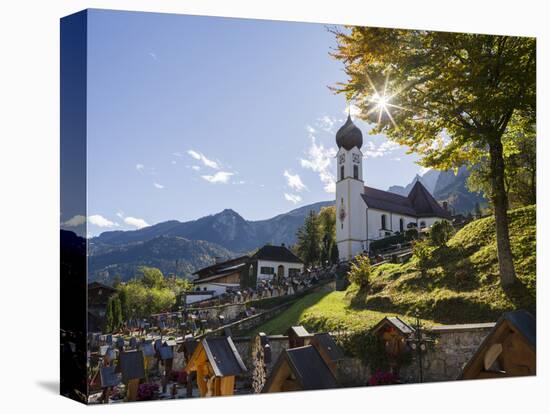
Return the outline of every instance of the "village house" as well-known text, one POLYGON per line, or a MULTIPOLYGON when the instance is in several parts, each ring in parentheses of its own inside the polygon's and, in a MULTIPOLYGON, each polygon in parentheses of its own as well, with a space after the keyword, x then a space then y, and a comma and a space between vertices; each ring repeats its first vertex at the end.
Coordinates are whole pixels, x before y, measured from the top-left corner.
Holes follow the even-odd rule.
POLYGON ((245 255, 212 265, 199 270, 193 274, 198 277, 194 280, 195 293, 187 296, 187 304, 223 294, 231 290, 235 291, 246 287, 256 288, 258 281, 279 281, 299 275, 303 270, 303 262, 283 244, 281 246, 265 245, 252 255, 245 255))
POLYGON ((88 284, 88 332, 101 332, 105 322, 106 310, 109 298, 116 293, 116 289, 98 282, 93 282, 88 284))
POLYGON ((349 260, 360 253, 367 252, 372 241, 390 236, 396 233, 401 233, 410 228, 424 229, 431 226, 437 221, 444 219, 451 220, 451 214, 439 204, 421 182, 417 180, 407 197, 366 186, 363 180, 363 154, 361 150, 363 142, 362 132, 355 126, 349 115, 346 122, 336 133, 336 143, 338 147, 337 158, 337 173, 335 206, 337 210, 336 239, 341 260, 349 260))

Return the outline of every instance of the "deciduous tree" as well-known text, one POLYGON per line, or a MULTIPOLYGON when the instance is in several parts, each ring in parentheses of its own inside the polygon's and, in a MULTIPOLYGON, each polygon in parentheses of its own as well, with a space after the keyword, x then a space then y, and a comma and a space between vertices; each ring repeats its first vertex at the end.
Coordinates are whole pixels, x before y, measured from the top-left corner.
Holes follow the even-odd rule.
POLYGON ((437 168, 441 170, 474 164, 482 154, 487 154, 492 200, 495 216, 500 277, 503 287, 512 284, 516 278, 510 245, 507 212, 508 202, 505 184, 505 170, 503 136, 508 130, 512 116, 535 123, 536 83, 536 47, 534 38, 375 28, 355 27, 347 32, 335 32, 339 46, 333 55, 344 63, 349 80, 339 86, 338 90, 344 93, 359 106, 361 118, 376 123, 373 133, 385 133, 388 137, 420 154, 422 166, 437 168))

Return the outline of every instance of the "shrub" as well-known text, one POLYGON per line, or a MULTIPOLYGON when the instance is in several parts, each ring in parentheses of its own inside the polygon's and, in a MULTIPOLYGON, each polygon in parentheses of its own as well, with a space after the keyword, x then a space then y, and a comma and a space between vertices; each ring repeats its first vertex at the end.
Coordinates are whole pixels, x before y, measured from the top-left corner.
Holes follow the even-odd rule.
POLYGON ((413 256, 416 260, 417 266, 424 276, 430 265, 432 254, 432 250, 427 242, 428 241, 424 241, 416 240, 413 245, 413 256))
POLYGON ((359 286, 360 289, 364 289, 368 286, 371 270, 370 259, 366 255, 361 255, 356 257, 355 261, 351 264, 351 269, 348 274, 348 277, 351 282, 359 286))
POLYGON ((445 246, 448 240, 450 239, 454 232, 453 226, 446 220, 442 220, 434 223, 430 230, 430 239, 433 246, 440 247, 445 246))

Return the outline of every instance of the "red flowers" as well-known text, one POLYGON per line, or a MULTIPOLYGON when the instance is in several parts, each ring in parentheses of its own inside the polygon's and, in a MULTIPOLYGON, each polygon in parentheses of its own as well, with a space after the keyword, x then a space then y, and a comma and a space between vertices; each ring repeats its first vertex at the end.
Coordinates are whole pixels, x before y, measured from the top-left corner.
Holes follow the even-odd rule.
POLYGON ((144 401, 156 399, 159 393, 159 385, 154 383, 144 383, 139 385, 137 399, 140 401, 144 401))
POLYGON ((396 384, 400 383, 400 379, 397 375, 390 372, 376 371, 370 378, 367 384, 371 386, 376 385, 385 385, 396 384))

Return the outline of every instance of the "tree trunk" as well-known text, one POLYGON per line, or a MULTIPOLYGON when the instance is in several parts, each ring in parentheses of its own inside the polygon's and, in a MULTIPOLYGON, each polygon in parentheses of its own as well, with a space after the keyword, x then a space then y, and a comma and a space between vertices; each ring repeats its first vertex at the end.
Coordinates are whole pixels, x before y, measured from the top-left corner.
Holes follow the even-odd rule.
POLYGON ((489 145, 492 186, 492 200, 494 207, 496 230, 497 249, 501 284, 504 287, 510 286, 516 281, 516 277, 510 243, 507 212, 508 202, 504 181, 504 168, 503 149, 501 140, 498 138, 491 141, 489 145))

